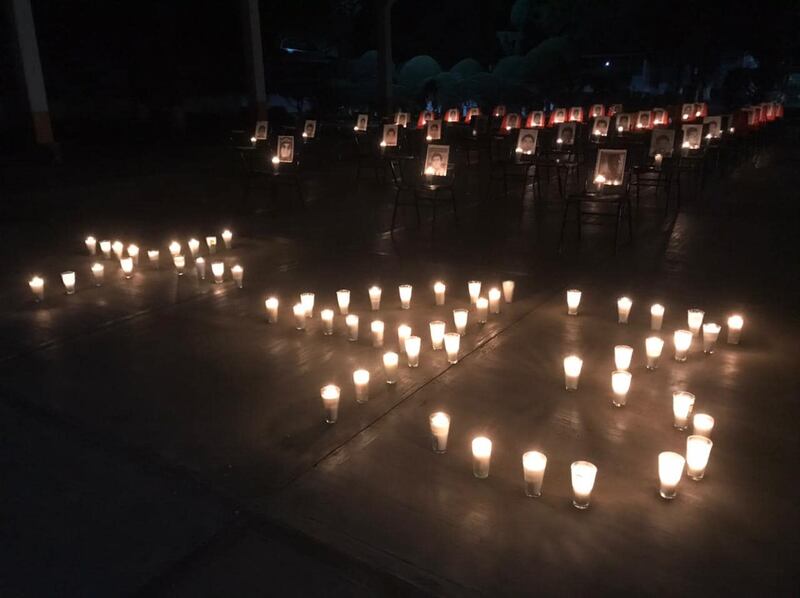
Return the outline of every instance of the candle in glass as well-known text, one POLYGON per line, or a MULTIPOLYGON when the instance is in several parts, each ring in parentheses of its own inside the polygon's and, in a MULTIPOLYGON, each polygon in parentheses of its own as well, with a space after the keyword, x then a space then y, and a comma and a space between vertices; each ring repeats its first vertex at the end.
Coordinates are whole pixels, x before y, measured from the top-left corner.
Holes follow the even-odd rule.
POLYGON ((647 359, 647 364, 646 366, 648 370, 655 370, 658 365, 658 361, 662 353, 664 342, 661 338, 653 336, 645 339, 647 359))
POLYGON ((306 292, 300 294, 300 302, 305 306, 306 310, 306 314, 307 318, 313 318, 313 314, 315 299, 315 294, 310 292, 306 292))
POLYGON ((471 304, 475 305, 480 295, 481 287, 481 281, 468 281, 468 290, 470 298, 471 304))
POLYGON ((458 363, 458 358, 461 334, 452 332, 444 334, 444 344, 447 355, 448 363, 453 364, 458 363))
POLYGON ((597 472, 597 467, 593 464, 587 461, 576 461, 571 464, 571 478, 574 497, 573 504, 576 508, 583 510, 589 508, 591 495, 595 481, 597 472))
POLYGON ((100 247, 105 259, 110 259, 111 249, 111 242, 108 240, 102 240, 100 243, 100 247))
POLYGON ((567 297, 568 315, 577 315, 582 293, 580 290, 575 289, 567 290, 567 297))
POLYGON ((405 349, 407 356, 408 366, 411 368, 416 368, 419 364, 419 356, 421 348, 421 337, 411 335, 405 341, 405 349))
POLYGON ((302 305, 302 303, 298 303, 293 306, 293 312, 295 319, 295 328, 298 330, 305 330, 306 322, 306 313, 305 306, 302 305))
POLYGON ((226 229, 221 234, 221 236, 225 245, 226 249, 231 249, 232 243, 233 234, 230 230, 226 229))
POLYGON ((96 239, 92 236, 88 236, 85 240, 85 244, 89 254, 93 256, 96 255, 97 243, 96 239))
POLYGON ((410 336, 412 331, 410 327, 404 324, 399 325, 397 330, 398 334, 398 341, 400 349, 400 353, 405 351, 405 343, 406 339, 410 336))
POLYGON ((673 403, 674 427, 680 430, 687 429, 695 401, 695 395, 691 393, 683 391, 673 392, 673 403))
POLYGON ((148 250, 148 258, 150 262, 150 265, 157 269, 159 268, 160 251, 156 249, 148 250))
POLYGON ((216 236, 206 236, 205 241, 208 248, 210 254, 216 254, 217 240, 216 236))
POLYGON ((372 335, 372 343, 373 347, 378 348, 382 347, 384 343, 384 328, 385 330, 384 322, 379 320, 375 320, 371 322, 370 327, 372 335))
POLYGON ((488 293, 489 311, 493 314, 500 314, 501 291, 496 288, 491 288, 488 293))
POLYGON ((133 267, 133 262, 132 258, 128 256, 121 259, 120 264, 121 268, 126 279, 130 279, 132 277, 133 267))
POLYGON ((617 407, 622 407, 626 404, 628 392, 631 384, 632 376, 629 371, 620 370, 612 372, 612 390, 614 394, 614 398, 612 400, 613 405, 617 407))
POLYGON ((479 297, 476 302, 476 317, 479 323, 484 324, 486 323, 488 316, 488 309, 489 303, 487 299, 483 297, 479 297))
POLYGON ((739 315, 734 315, 729 317, 727 322, 728 326, 728 331, 727 340, 728 344, 739 344, 741 333, 743 326, 743 318, 739 315))
POLYGON ((506 280, 502 282, 503 295, 505 303, 510 303, 513 301, 513 297, 515 288, 515 281, 511 280, 506 280))
POLYGON ((531 497, 541 497, 543 481, 547 462, 547 457, 543 453, 536 451, 527 451, 522 457, 526 496, 531 497))
POLYGON ((650 309, 651 317, 651 330, 656 331, 660 331, 662 326, 665 309, 664 305, 658 304, 653 304, 650 309))
POLYGON ((62 282, 64 286, 66 295, 70 295, 75 293, 76 276, 74 271, 66 271, 61 273, 62 282))
POLYGON ((702 326, 705 311, 698 309, 689 309, 687 313, 687 321, 689 329, 693 335, 697 335, 700 331, 702 326))
POLYGON ((632 306, 632 300, 627 297, 621 297, 617 300, 618 310, 618 324, 627 324, 632 306))
POLYGON ((206 261, 202 256, 198 256, 195 261, 195 265, 198 278, 201 280, 205 280, 206 274, 206 261))
POLYGON ((343 315, 347 315, 349 310, 350 298, 350 291, 346 289, 342 289, 337 291, 337 301, 340 313, 343 315))
POLYGON ((446 452, 447 443, 449 434, 450 420, 449 415, 443 412, 435 412, 429 416, 430 427, 432 439, 432 447, 434 452, 440 454, 446 452))
POLYGON ((380 309, 380 305, 382 292, 381 288, 377 286, 371 286, 368 291, 372 310, 376 311, 380 309))
POLYGON ((399 294, 401 302, 401 308, 405 310, 411 309, 410 308, 412 293, 412 286, 407 284, 399 285, 399 294))
POLYGON ((321 388, 321 395, 325 411, 326 423, 331 424, 336 423, 338 416, 338 411, 340 399, 340 388, 332 383, 321 388))
POLYGON ((212 262, 211 267, 212 273, 214 277, 216 285, 223 282, 225 267, 224 262, 220 261, 215 261, 217 262, 212 262))
POLYGON ((457 331, 461 336, 465 336, 468 319, 469 312, 465 309, 454 309, 453 312, 454 323, 456 327, 457 331))
POLYGON ((177 272, 178 276, 183 276, 184 272, 185 264, 185 256, 181 255, 174 255, 173 258, 173 262, 177 272))
POLYGON ((710 438, 714 425, 714 418, 708 414, 698 413, 693 416, 693 434, 710 438))
POLYGON ((41 301, 44 296, 44 281, 40 276, 35 276, 29 281, 29 285, 32 292, 36 301, 41 301))
POLYGON ((681 362, 685 362, 687 359, 689 348, 690 348, 693 336, 691 332, 687 330, 678 330, 674 332, 675 360, 681 362))
POLYGON ((705 354, 713 354, 717 342, 721 327, 715 323, 705 323, 702 325, 703 337, 703 350, 705 354))
POLYGON ((439 281, 434 284, 435 305, 440 306, 445 305, 446 286, 443 282, 439 281))
POLYGON ((199 251, 200 244, 199 240, 195 239, 196 238, 192 238, 188 240, 187 245, 193 258, 196 257, 199 251))
POLYGON ((124 251, 124 246, 122 242, 116 239, 112 244, 112 249, 114 253, 118 260, 122 259, 124 251))
POLYGON ((353 379, 355 390, 356 401, 359 403, 365 403, 369 398, 369 381, 370 375, 368 371, 364 369, 358 369, 353 372, 353 379))
POLYGON ((492 446, 491 440, 485 437, 477 437, 472 440, 473 466, 473 474, 476 478, 483 479, 488 478, 489 474, 492 446))
POLYGON ((433 321, 429 324, 432 346, 433 350, 441 350, 443 347, 446 323, 442 321, 433 321))
POLYGON ((134 265, 138 266, 139 262, 139 255, 140 251, 138 246, 134 244, 129 244, 127 250, 128 255, 132 258, 134 265))
POLYGON ((347 314, 345 321, 348 332, 348 340, 353 342, 358 340, 359 328, 359 317, 354 314, 347 314))
POLYGON ((267 314, 268 323, 273 324, 278 321, 278 312, 279 302, 277 298, 273 297, 270 297, 265 300, 265 307, 267 314))
POLYGON ((663 155, 659 153, 656 153, 654 157, 654 164, 656 168, 657 168, 661 167, 663 159, 663 155))
POLYGON ((696 435, 692 435, 687 438, 686 460, 687 468, 687 474, 693 481, 698 481, 703 478, 708 462, 713 443, 710 439, 704 436, 696 435))
POLYGON ((670 500, 676 496, 677 491, 677 487, 683 474, 685 463, 684 457, 676 452, 666 451, 659 454, 658 460, 660 487, 660 496, 665 499, 670 500))
POLYGON ((617 345, 614 350, 615 356, 615 365, 617 370, 629 370, 632 359, 633 351, 634 351, 632 347, 625 345, 617 345))
POLYGON ((566 390, 577 390, 579 378, 581 371, 583 361, 578 356, 570 355, 564 359, 565 384, 566 390))
POLYGON ((322 322, 323 328, 323 335, 329 336, 333 334, 333 324, 334 314, 333 310, 329 309, 323 309, 320 313, 320 317, 322 322))
POLYGON ((94 263, 91 267, 92 275, 93 273, 94 281, 96 286, 101 286, 104 280, 104 268, 103 264, 99 263, 94 263))
POLYGON ((396 383, 399 360, 398 354, 394 352, 386 352, 383 356, 383 365, 387 384, 392 384, 396 383))
POLYGON ((180 254, 181 250, 181 248, 180 244, 176 241, 172 241, 169 246, 169 249, 170 253, 173 257, 180 254))

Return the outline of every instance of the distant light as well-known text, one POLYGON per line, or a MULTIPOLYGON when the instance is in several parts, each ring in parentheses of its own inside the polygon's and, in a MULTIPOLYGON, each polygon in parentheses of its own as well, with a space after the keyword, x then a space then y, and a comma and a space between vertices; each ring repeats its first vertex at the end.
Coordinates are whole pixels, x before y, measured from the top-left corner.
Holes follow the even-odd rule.
POLYGON ((611 62, 609 61, 605 61, 604 63, 604 67, 609 67, 611 66, 611 62))

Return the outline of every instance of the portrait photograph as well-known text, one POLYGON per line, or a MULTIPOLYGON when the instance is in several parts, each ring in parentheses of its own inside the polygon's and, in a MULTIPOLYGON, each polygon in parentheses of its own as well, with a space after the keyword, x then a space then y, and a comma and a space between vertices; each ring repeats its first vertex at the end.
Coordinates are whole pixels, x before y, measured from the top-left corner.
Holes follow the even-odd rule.
POLYGON ((703 117, 707 114, 706 105, 705 103, 695 103, 693 106, 694 113, 694 117, 697 118, 703 117))
POLYGON ((596 118, 600 117, 605 116, 605 110, 603 104, 593 104, 590 108, 590 114, 591 118, 596 118))
POLYGON ((682 120, 690 120, 694 118, 694 106, 693 102, 688 104, 682 104, 681 115, 682 120))
POLYGON ((624 179, 626 155, 626 150, 618 150, 602 149, 598 151, 593 180, 597 180, 598 175, 604 177, 605 185, 622 185, 624 179))
POLYGON ((660 154, 664 157, 671 157, 674 151, 675 131, 674 129, 657 129, 652 133, 651 138, 649 152, 650 157, 660 154))
POLYGON ((530 128, 519 129, 516 152, 527 155, 531 155, 535 153, 538 136, 538 130, 530 128))
POLYGON ((313 139, 315 137, 317 122, 316 120, 306 120, 305 122, 303 131, 305 138, 309 139, 313 139))
POLYGON ((501 117, 505 116, 506 112, 506 106, 504 105, 499 105, 494 108, 493 115, 496 117, 501 117))
POLYGON ((535 127, 539 128, 544 126, 544 111, 534 111, 528 114, 526 125, 528 128, 535 127))
POLYGON ((668 124, 666 110, 662 108, 654 108, 653 113, 653 124, 656 126, 664 125, 668 124))
POLYGON ((446 176, 449 157, 449 146, 445 145, 428 145, 426 155, 424 172, 426 175, 441 176, 446 176))
POLYGON ((518 114, 514 113, 509 113, 506 117, 506 127, 512 129, 519 128, 520 124, 520 119, 518 114))
POLYGON ((383 128, 383 135, 382 140, 386 147, 396 147, 398 142, 398 129, 399 125, 395 124, 386 124, 383 128))
POLYGON ((452 108, 447 111, 446 116, 446 121, 450 123, 457 122, 459 121, 459 112, 457 108, 452 108))
POLYGON ((267 140, 268 125, 268 121, 257 121, 254 136, 256 140, 267 140))
POLYGON ((603 137, 607 137, 610 124, 610 120, 609 117, 601 116, 595 118, 592 129, 592 134, 596 136, 603 137))
POLYGON ((567 111, 563 108, 559 108, 555 110, 553 122, 556 124, 560 124, 566 122, 566 117, 567 111))
POLYGON ((433 140, 437 140, 441 139, 442 129, 442 120, 430 120, 427 124, 427 136, 433 140))
POLYGON ((368 124, 368 114, 358 114, 356 122, 356 129, 359 131, 366 131, 368 124))
POLYGON ((713 139, 721 137, 722 131, 722 116, 713 116, 711 117, 705 117, 703 122, 704 122, 706 133, 708 135, 713 139))
POLYGON ((294 142, 294 136, 278 136, 278 144, 277 148, 279 161, 282 163, 289 163, 293 162, 294 142))
POLYGON ((626 113, 616 114, 615 121, 615 127, 617 131, 626 132, 630 131, 631 121, 631 116, 626 113))
POLYGON ((684 125, 682 128, 682 143, 687 143, 690 149, 695 149, 699 148, 702 140, 702 125, 696 124, 698 125, 684 125))
POLYGON ((561 140, 562 145, 573 145, 575 138, 575 123, 564 123, 559 126, 558 130, 558 134, 557 138, 561 140))
POLYGON ((638 129, 649 129, 651 124, 651 115, 650 111, 639 111, 637 115, 637 125, 636 125, 638 129))
POLYGON ((395 118, 395 124, 403 127, 407 127, 409 117, 409 113, 405 112, 397 112, 395 118))
POLYGON ((582 122, 583 118, 583 108, 579 107, 571 107, 570 109, 569 118, 570 122, 582 122))

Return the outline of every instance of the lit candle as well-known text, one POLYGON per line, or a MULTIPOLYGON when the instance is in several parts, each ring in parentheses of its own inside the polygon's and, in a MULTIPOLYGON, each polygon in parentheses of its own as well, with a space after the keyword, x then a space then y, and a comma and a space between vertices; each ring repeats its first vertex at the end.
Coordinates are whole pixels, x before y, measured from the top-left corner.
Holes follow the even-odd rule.
POLYGON ((295 326, 297 330, 305 330, 306 322, 305 324, 306 317, 306 313, 305 306, 302 305, 302 303, 298 303, 293 306, 293 311, 295 319, 295 326))
POLYGON ((64 286, 66 295, 70 295, 75 293, 76 276, 74 271, 66 271, 61 273, 62 282, 64 286))
POLYGON ((195 239, 196 238, 192 238, 188 240, 187 244, 189 248, 192 258, 196 257, 199 250, 200 244, 199 240, 195 239))
POLYGON ((40 276, 35 276, 29 281, 29 285, 32 292, 36 301, 41 301, 44 296, 44 281, 40 276))
POLYGON ((126 279, 130 279, 132 277, 133 267, 133 262, 132 258, 128 256, 121 259, 120 264, 121 268, 126 279))
POLYGON ((225 245, 226 249, 231 249, 232 243, 233 234, 230 230, 226 229, 221 234, 221 236, 225 245))
POLYGON ((714 418, 708 414, 698 413, 693 416, 693 431, 694 435, 704 436, 710 438, 714 425, 714 418))
POLYGON ((377 286, 371 286, 368 291, 372 310, 376 311, 380 309, 380 305, 382 293, 382 289, 377 286))
POLYGON ((687 429, 695 401, 695 395, 691 393, 683 391, 673 392, 673 403, 674 427, 680 430, 687 429))
POLYGON ((111 252, 111 242, 108 240, 102 240, 100 243, 100 247, 105 259, 109 259, 111 252))
POLYGON ((565 385, 567 390, 577 390, 579 378, 581 371, 583 361, 578 357, 574 355, 570 355, 564 359, 565 385))
POLYGON ((683 456, 675 452, 668 451, 660 453, 658 459, 660 487, 660 496, 665 499, 670 500, 676 496, 677 491, 677 487, 683 474, 685 464, 685 460, 683 456))
POLYGON ((446 286, 442 281, 437 281, 434 285, 435 305, 440 306, 445 305, 446 290, 446 286))
POLYGON ((611 380, 614 397, 612 400, 613 405, 617 407, 621 407, 625 406, 627 399, 627 395, 631 384, 632 376, 629 371, 621 370, 617 370, 612 373, 612 380, 611 380))
POLYGON ((575 289, 567 290, 567 297, 568 315, 577 315, 578 311, 578 307, 580 303, 582 294, 580 290, 575 289))
POLYGON ((483 324, 486 323, 488 316, 488 309, 489 303, 487 299, 483 297, 479 297, 476 303, 476 317, 479 323, 483 324))
POLYGON ((386 352, 383 356, 383 363, 385 376, 387 384, 395 384, 397 379, 397 375, 399 360, 398 354, 394 352, 386 352))
POLYGON ((315 294, 311 292, 306 292, 300 294, 300 302, 305 306, 306 310, 306 314, 308 318, 313 318, 313 313, 315 301, 315 294))
POLYGON ((127 248, 127 253, 132 259, 135 266, 139 266, 139 258, 140 250, 138 246, 134 244, 129 244, 127 248))
POLYGON ((411 334, 412 331, 410 327, 404 324, 398 325, 398 341, 400 349, 400 353, 405 351, 405 343, 407 339, 411 334))
POLYGON ((488 293, 489 311, 493 314, 500 314, 501 291, 496 288, 491 288, 488 293))
MULTIPOLYGON (((239 264, 235 264, 231 269, 231 275, 233 280, 239 289, 243 288, 243 267, 239 264)), ((312 317, 309 314, 308 317, 312 317)))
POLYGON ((216 261, 211 263, 211 268, 216 284, 219 284, 223 282, 225 267, 224 262, 220 261, 216 261))
POLYGON ((632 358, 633 351, 634 351, 632 347, 625 345, 618 345, 614 347, 615 359, 615 365, 617 370, 629 370, 632 358))
POLYGON ((627 324, 632 305, 632 300, 627 297, 620 297, 617 302, 618 308, 618 324, 627 324))
POLYGON ((265 308, 267 313, 268 323, 273 324, 278 321, 278 311, 279 303, 278 299, 274 297, 271 297, 265 300, 265 308))
POLYGON ((411 368, 416 368, 419 364, 419 356, 421 348, 421 337, 411 335, 405 341, 405 349, 407 356, 408 366, 411 368))
POLYGON ((728 344, 734 344, 739 345, 741 333, 743 326, 743 318, 739 315, 734 315, 729 317, 727 322, 728 326, 728 331, 727 340, 728 344))
POLYGON ((85 244, 88 251, 90 255, 96 255, 97 246, 97 242, 94 236, 90 236, 85 239, 85 244))
POLYGON ((443 347, 446 323, 442 321, 433 321, 429 323, 431 340, 433 350, 441 350, 443 347))
POLYGON ((481 287, 481 281, 468 281, 468 290, 470 298, 471 304, 475 305, 480 295, 481 287))
POLYGON ((355 388, 356 401, 359 403, 364 403, 368 401, 369 397, 369 381, 370 375, 368 371, 363 369, 358 369, 353 372, 353 380, 355 388))
POLYGON ((195 261, 195 265, 198 278, 201 280, 205 280, 206 272, 206 261, 202 256, 198 256, 195 261))
POLYGON ((160 251, 156 249, 152 249, 147 251, 150 263, 155 269, 159 268, 160 251))
POLYGON ((333 333, 333 309, 323 309, 319 314, 319 316, 322 320, 322 333, 326 336, 331 336, 333 333))
POLYGON ((444 334, 444 344, 447 355, 448 363, 453 364, 458 363, 458 358, 461 334, 452 332, 444 334))
POLYGON ((459 335, 464 336, 466 332, 467 325, 469 312, 465 309, 454 309, 453 312, 454 323, 456 327, 457 331, 459 335))
POLYGON ((185 256, 181 255, 174 255, 173 258, 173 262, 177 272, 178 276, 182 276, 184 274, 185 262, 185 256))
POLYGON ((647 364, 646 366, 648 370, 655 370, 658 365, 658 361, 662 353, 664 342, 661 338, 653 336, 645 339, 647 359, 647 364))
POLYGON ((208 247, 210 254, 215 254, 216 252, 217 240, 216 236, 206 236, 205 241, 208 247))
POLYGON ((492 446, 491 440, 485 437, 477 437, 472 440, 473 466, 473 473, 476 478, 483 479, 488 478, 489 474, 492 446))
POLYGON ((401 308, 405 310, 411 309, 410 308, 412 293, 412 286, 407 284, 399 285, 399 294, 401 302, 401 308))
POLYGON ((124 246, 122 242, 118 240, 115 240, 112 245, 112 249, 114 253, 118 260, 122 259, 124 251, 124 246))
POLYGON ((656 331, 660 331, 663 323, 663 319, 665 311, 665 307, 660 304, 653 304, 650 309, 651 317, 651 330, 656 331))
POLYGON ((352 314, 347 315, 345 320, 348 331, 348 340, 353 342, 358 340, 359 328, 359 319, 358 315, 352 314))
POLYGON ((681 362, 685 362, 687 359, 688 351, 691 345, 693 336, 691 332, 687 330, 678 330, 674 332, 675 360, 681 362))
POLYGON ((430 427, 432 439, 432 448, 435 453, 445 453, 449 434, 450 420, 449 415, 443 412, 435 412, 429 416, 430 427))
POLYGON ((98 287, 102 285, 104 278, 104 268, 103 264, 99 263, 94 263, 91 267, 91 271, 92 271, 95 283, 98 287))
POLYGON ((321 388, 321 395, 325 412, 326 419, 326 423, 331 424, 336 423, 338 416, 338 411, 340 399, 340 388, 332 383, 321 388))
POLYGON ((661 167, 663 159, 663 155, 659 153, 656 153, 654 157, 654 165, 657 167, 661 167))
POLYGON ((370 325, 372 335, 372 339, 373 347, 378 348, 382 347, 384 343, 384 328, 385 330, 384 322, 379 320, 373 320, 370 325))
POLYGON ((571 478, 574 497, 573 504, 576 508, 583 510, 589 508, 591 495, 595 481, 597 472, 597 467, 592 463, 585 461, 576 461, 571 464, 571 478))
POLYGON ((527 451, 522 457, 526 496, 531 497, 541 497, 543 481, 547 462, 547 457, 543 453, 536 451, 527 451))
POLYGON ((513 301, 513 297, 515 288, 515 280, 506 280, 502 282, 503 295, 505 303, 510 303, 513 301))
POLYGON ((176 241, 172 241, 169 246, 169 249, 170 253, 173 257, 180 254, 181 250, 181 248, 180 244, 176 241))
POLYGON ((686 462, 687 464, 687 475, 696 482, 703 478, 708 462, 713 443, 710 439, 704 436, 692 435, 687 438, 686 462))
POLYGON ((721 328, 720 326, 714 323, 705 323, 702 325, 703 337, 703 351, 707 354, 712 354, 714 350, 721 328))
POLYGON ((350 301, 350 291, 346 289, 342 289, 337 291, 337 299, 339 310, 341 315, 347 315, 348 313, 350 301))
POLYGON ((700 331, 702 326, 705 311, 698 309, 689 309, 687 313, 687 320, 689 329, 693 335, 697 335, 700 331))

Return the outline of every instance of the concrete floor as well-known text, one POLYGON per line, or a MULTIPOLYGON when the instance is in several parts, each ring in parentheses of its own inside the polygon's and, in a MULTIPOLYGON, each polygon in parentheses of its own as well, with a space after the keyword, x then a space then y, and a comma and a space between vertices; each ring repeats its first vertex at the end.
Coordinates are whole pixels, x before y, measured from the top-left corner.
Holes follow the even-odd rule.
POLYGON ((198 172, 136 172, 66 184, 20 186, 11 197, 45 207, 50 219, 28 214, 4 224, 0 375, 5 555, 0 590, 6 596, 138 594, 182 596, 309 595, 485 595, 700 592, 715 595, 761 591, 781 595, 797 593, 797 400, 798 281, 793 153, 778 144, 707 187, 679 216, 663 217, 662 199, 646 197, 635 219, 635 242, 613 253, 610 228, 588 229, 580 243, 571 232, 564 253, 556 252, 561 206, 554 200, 510 205, 480 197, 477 184, 464 185, 458 225, 447 215, 418 227, 410 209, 395 235, 388 235, 392 196, 387 186, 366 180, 353 189, 347 164, 320 165, 310 183, 304 212, 276 206, 242 214, 236 181, 203 153, 198 172), (201 236, 231 225, 238 235, 224 260, 245 266, 244 290, 142 267, 129 282, 109 263, 108 284, 94 289, 81 242, 87 233, 165 247, 172 235, 201 236), (644 338, 649 335, 647 306, 656 301, 666 304, 665 336, 685 324, 686 308, 698 306, 719 323, 734 310, 747 317, 743 343, 706 357, 696 347, 684 365, 671 360, 671 342, 657 372, 644 370, 644 338), (685 388, 698 396, 696 409, 715 416, 714 447, 704 481, 682 480, 677 499, 669 503, 657 497, 657 453, 684 450, 686 434, 671 428, 671 392, 685 388), (495 284, 508 277, 517 280, 516 300, 482 327, 471 321, 457 365, 430 349, 426 324, 468 304, 466 280, 495 284), (421 364, 415 371, 402 366, 397 386, 382 385, 380 354, 368 341, 368 285, 383 285, 387 340, 402 321, 424 337, 421 364), (335 337, 322 337, 317 316, 303 334, 292 327, 290 306, 301 291, 316 291, 317 314, 342 287, 353 289, 353 311, 362 316, 360 341, 349 343, 338 315, 335 337), (635 346, 629 405, 620 411, 609 402, 614 344, 635 346), (588 459, 599 466, 592 507, 584 513, 572 508, 569 463, 588 459), (523 495, 521 454, 539 448, 549 456, 543 497, 531 500, 523 495), (440 408, 452 414, 450 449, 442 456, 430 451, 427 416, 440 408), (486 481, 472 477, 469 441, 480 433, 494 439, 491 475, 486 481), (344 388, 339 423, 325 425, 318 388, 332 381, 344 388), (564 392, 561 359, 572 351, 585 359, 579 392, 564 392), (355 404, 350 375, 359 366, 371 370, 371 401, 355 404), (24 281, 35 270, 50 282, 45 303, 31 304, 24 281), (565 316, 564 289, 575 285, 584 291, 580 317, 565 316), (79 293, 66 297, 57 290, 58 271, 77 270, 79 293), (635 299, 630 325, 617 325, 615 299, 625 293, 635 299), (266 325, 262 300, 271 293, 282 298, 280 323, 266 325), (436 278, 448 282, 448 305, 436 308, 430 288, 436 278), (396 286, 414 284, 413 309, 400 311, 396 286))

